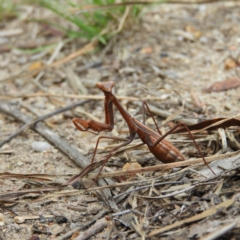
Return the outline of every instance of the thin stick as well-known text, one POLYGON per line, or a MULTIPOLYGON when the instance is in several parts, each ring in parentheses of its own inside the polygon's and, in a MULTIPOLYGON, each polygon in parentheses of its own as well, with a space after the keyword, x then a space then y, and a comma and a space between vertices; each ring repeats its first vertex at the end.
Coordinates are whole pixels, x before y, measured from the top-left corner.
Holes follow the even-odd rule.
POLYGON ((99 220, 93 225, 88 229, 84 231, 80 232, 80 234, 74 239, 77 240, 84 240, 89 239, 89 238, 105 228, 106 226, 107 228, 108 222, 105 218, 103 218, 99 220))
POLYGON ((137 191, 142 189, 147 188, 154 186, 154 187, 159 186, 161 186, 167 184, 184 184, 184 182, 182 181, 178 181, 176 182, 166 182, 156 183, 148 185, 142 186, 126 191, 114 196, 114 200, 115 199, 126 194, 128 194, 132 192, 137 191))
POLYGON ((84 229, 89 226, 93 224, 95 222, 100 218, 102 217, 110 211, 104 209, 95 216, 89 221, 71 230, 65 234, 57 238, 54 239, 57 240, 64 240, 70 237, 74 232, 84 229))
POLYGON ((62 152, 71 159, 79 166, 82 168, 88 166, 89 162, 87 158, 83 156, 83 155, 70 145, 63 139, 58 136, 58 135, 51 131, 45 125, 40 122, 34 125, 32 123, 32 119, 28 116, 22 113, 18 108, 14 107, 6 102, 0 101, 0 112, 2 112, 20 121, 25 123, 25 125, 29 125, 31 129, 35 130, 37 132, 62 152))
MULTIPOLYGON (((164 170, 176 168, 181 167, 192 166, 198 164, 203 164, 202 158, 198 158, 196 159, 192 159, 179 162, 170 163, 141 168, 136 169, 132 169, 116 171, 112 172, 104 173, 99 174, 98 178, 106 178, 110 177, 123 176, 137 174, 145 172, 158 171, 164 171, 164 170)), ((228 153, 226 154, 208 157, 205 158, 206 162, 209 163, 211 162, 229 158, 236 157, 240 154, 240 150, 236 152, 228 153)), ((86 176, 91 179, 95 179, 96 178, 96 174, 94 173, 90 173, 86 176)), ((104 159, 99 161, 97 162, 100 162, 106 160, 104 159)))
MULTIPOLYGON (((34 119, 29 122, 25 123, 20 129, 8 137, 4 140, 0 142, 0 148, 5 144, 12 140, 14 138, 21 134, 23 131, 29 128, 35 124, 39 122, 44 120, 53 116, 69 110, 76 107, 80 105, 82 105, 88 102, 88 100, 84 100, 86 101, 80 101, 78 102, 67 106, 56 110, 52 112, 42 116, 38 117, 34 119)), ((1 108, 0 106, 0 111, 5 111, 1 108)), ((1 103, 0 101, 0 105, 2 105, 1 103)))
MULTIPOLYGON (((76 99, 95 100, 103 100, 104 98, 104 96, 100 95, 84 95, 68 94, 62 93, 64 94, 47 93, 43 92, 40 92, 31 94, 13 95, 4 95, 0 96, 0 99, 5 100, 17 98, 24 98, 43 97, 47 97, 64 98, 76 99)), ((121 100, 135 101, 139 101, 144 100, 141 98, 125 96, 118 96, 118 99, 121 100)), ((146 100, 158 100, 162 98, 156 97, 147 97, 143 99, 146 100)))

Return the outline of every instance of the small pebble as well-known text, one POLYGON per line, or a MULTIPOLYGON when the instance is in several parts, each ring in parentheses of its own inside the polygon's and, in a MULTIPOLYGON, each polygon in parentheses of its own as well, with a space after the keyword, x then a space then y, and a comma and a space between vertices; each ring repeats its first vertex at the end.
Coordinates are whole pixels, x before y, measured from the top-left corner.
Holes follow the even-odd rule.
POLYGON ((178 75, 176 71, 170 70, 166 70, 166 72, 165 73, 168 78, 177 79, 178 77, 178 75))
POLYGON ((48 143, 46 142, 42 142, 38 141, 40 142, 32 142, 31 146, 33 150, 37 152, 41 152, 46 150, 50 148, 52 146, 48 143))
POLYGON ((17 166, 21 167, 23 164, 23 162, 19 161, 17 162, 17 166))
POLYGON ((201 43, 208 43, 208 38, 203 36, 201 37, 199 38, 201 39, 199 39, 201 43))
POLYGON ((4 44, 9 42, 9 39, 8 38, 4 38, 0 37, 0 45, 4 44))
POLYGON ((28 60, 26 56, 19 56, 21 57, 17 58, 17 62, 21 64, 25 64, 27 61, 28 60))
POLYGON ((161 52, 160 55, 160 57, 164 58, 169 56, 169 53, 167 52, 161 52))
POLYGON ((64 216, 56 216, 55 218, 57 223, 60 224, 68 222, 68 219, 64 216))
POLYGON ((74 189, 81 189, 82 186, 80 181, 78 180, 76 181, 75 181, 72 185, 74 189))

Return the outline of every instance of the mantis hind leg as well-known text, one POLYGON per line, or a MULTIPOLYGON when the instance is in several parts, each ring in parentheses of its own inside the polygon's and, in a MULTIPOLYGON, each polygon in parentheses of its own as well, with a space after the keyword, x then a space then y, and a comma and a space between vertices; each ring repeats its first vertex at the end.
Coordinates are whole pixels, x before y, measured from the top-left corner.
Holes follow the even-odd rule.
POLYGON ((149 146, 152 147, 154 147, 167 136, 180 126, 183 126, 187 131, 195 146, 200 155, 203 160, 205 164, 210 170, 214 175, 216 175, 209 165, 208 164, 205 159, 202 152, 196 142, 193 136, 188 127, 185 123, 180 123, 178 124, 171 129, 166 133, 163 135, 153 143, 149 142, 149 146))
POLYGON ((159 128, 153 115, 146 101, 142 101, 142 108, 143 122, 144 126, 145 124, 145 118, 146 114, 145 111, 145 107, 147 108, 148 112, 153 120, 159 134, 162 135, 162 134, 159 128))

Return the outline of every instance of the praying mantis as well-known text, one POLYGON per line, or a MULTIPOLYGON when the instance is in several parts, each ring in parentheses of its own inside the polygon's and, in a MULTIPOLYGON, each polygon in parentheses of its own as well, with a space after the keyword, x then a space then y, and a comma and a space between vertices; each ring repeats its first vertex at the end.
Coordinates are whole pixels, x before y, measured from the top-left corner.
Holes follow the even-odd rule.
POLYGON ((151 129, 144 124, 145 120, 141 123, 127 112, 120 103, 116 96, 112 92, 114 85, 114 81, 109 82, 98 82, 95 87, 99 88, 104 93, 105 97, 104 105, 105 111, 105 123, 98 122, 90 119, 86 120, 79 118, 73 118, 72 120, 77 129, 81 131, 86 131, 97 135, 101 131, 111 132, 114 127, 114 118, 113 105, 117 108, 123 118, 126 122, 128 126, 129 132, 129 138, 112 137, 104 136, 99 136, 92 157, 91 164, 93 163, 97 151, 98 145, 101 139, 112 139, 116 140, 123 141, 123 143, 113 148, 108 154, 103 162, 103 163, 96 178, 97 178, 106 163, 111 156, 119 149, 131 143, 135 138, 138 135, 142 142, 148 146, 150 152, 159 160, 164 163, 169 163, 181 161, 185 161, 184 157, 176 147, 171 143, 164 139, 168 134, 172 132, 181 125, 184 126, 189 133, 193 141, 195 146, 201 155, 204 162, 211 171, 215 174, 209 166, 206 161, 203 155, 195 141, 187 126, 183 123, 178 124, 168 132, 166 134, 162 135, 158 127, 146 102, 142 101, 143 109, 147 108, 148 111, 153 119, 158 131, 157 133, 151 129))

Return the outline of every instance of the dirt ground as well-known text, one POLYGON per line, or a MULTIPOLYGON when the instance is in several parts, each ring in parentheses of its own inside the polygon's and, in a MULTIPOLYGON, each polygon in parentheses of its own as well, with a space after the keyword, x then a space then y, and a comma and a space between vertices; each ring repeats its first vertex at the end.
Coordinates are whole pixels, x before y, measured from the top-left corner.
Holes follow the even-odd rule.
MULTIPOLYGON (((180 149, 186 160, 191 159, 196 161, 183 168, 174 164, 167 169, 151 154, 146 146, 136 148, 124 149, 110 159, 104 169, 104 173, 109 173, 110 177, 104 180, 98 180, 98 185, 103 188, 96 190, 84 188, 91 182, 87 176, 64 188, 60 188, 61 184, 77 174, 90 162, 98 136, 77 130, 71 120, 75 115, 84 119, 91 118, 104 123, 104 112, 103 93, 95 86, 98 81, 115 81, 114 92, 126 110, 138 120, 142 121, 141 100, 146 99, 160 127, 168 117, 176 115, 176 121, 191 124, 217 117, 232 118, 239 114, 240 92, 239 82, 240 60, 240 2, 229 2, 197 5, 177 4, 165 4, 144 8, 139 23, 128 23, 128 28, 115 38, 102 50, 94 54, 71 57, 73 53, 77 53, 86 44, 81 40, 66 41, 61 32, 46 25, 26 20, 35 17, 60 21, 51 12, 31 6, 22 6, 19 10, 21 14, 17 18, 0 23, 0 124, 1 128, 0 139, 4 140, 23 126, 23 117, 29 116, 26 122, 82 100, 90 100, 75 108, 63 111, 33 126, 3 145, 0 150, 0 239, 59 239, 235 239, 239 239, 240 218, 239 205, 240 182, 238 173, 240 164, 239 123, 226 125, 214 130, 202 132, 194 135, 199 146, 215 175, 204 164, 187 133, 167 135, 168 140, 180 149), (126 169, 126 163, 139 162, 141 168, 157 166, 155 170, 128 176, 124 174, 113 177, 114 172, 126 169), (38 149, 40 142, 44 142, 46 149, 42 151, 38 149), (55 137, 48 146, 47 134, 55 137)), ((103 135, 125 137, 129 136, 127 126, 119 112, 115 111, 115 127, 113 133, 100 133, 103 135)), ((118 143, 111 140, 101 140, 96 158, 101 159, 118 143)), ((172 122, 161 127, 161 132, 166 132, 173 126, 172 122)), ((152 120, 148 114, 145 123, 155 130, 152 120)), ((140 140, 136 139, 131 146, 139 144, 140 140)))

